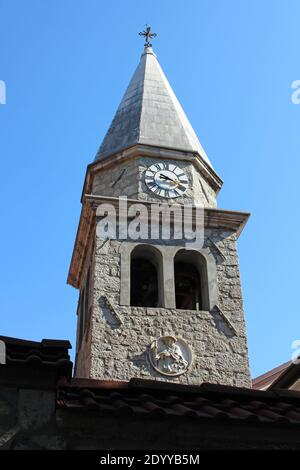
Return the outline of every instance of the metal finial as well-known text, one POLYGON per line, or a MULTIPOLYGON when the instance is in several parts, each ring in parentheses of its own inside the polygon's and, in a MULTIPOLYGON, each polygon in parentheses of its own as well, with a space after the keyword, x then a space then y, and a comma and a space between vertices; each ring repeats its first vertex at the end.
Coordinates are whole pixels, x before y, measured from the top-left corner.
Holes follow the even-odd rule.
POLYGON ((146 23, 145 28, 145 30, 139 33, 139 35, 145 37, 146 41, 144 45, 146 47, 152 47, 152 45, 150 42, 151 38, 153 38, 157 37, 157 34, 151 32, 151 26, 148 26, 146 23))

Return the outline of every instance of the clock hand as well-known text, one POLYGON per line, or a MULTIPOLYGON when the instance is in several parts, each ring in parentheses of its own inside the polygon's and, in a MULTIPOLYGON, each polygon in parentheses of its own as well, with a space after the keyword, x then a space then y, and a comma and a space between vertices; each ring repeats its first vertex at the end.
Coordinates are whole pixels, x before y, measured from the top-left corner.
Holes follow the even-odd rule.
POLYGON ((161 176, 160 174, 160 178, 163 179, 171 181, 175 183, 177 183, 177 181, 172 179, 173 178, 171 178, 167 176, 162 174, 161 176))
POLYGON ((186 189, 184 185, 180 184, 179 185, 179 181, 176 181, 167 176, 162 174, 161 176, 160 174, 160 178, 162 179, 169 180, 172 182, 178 184, 177 189, 184 191, 186 190, 184 189, 186 189))

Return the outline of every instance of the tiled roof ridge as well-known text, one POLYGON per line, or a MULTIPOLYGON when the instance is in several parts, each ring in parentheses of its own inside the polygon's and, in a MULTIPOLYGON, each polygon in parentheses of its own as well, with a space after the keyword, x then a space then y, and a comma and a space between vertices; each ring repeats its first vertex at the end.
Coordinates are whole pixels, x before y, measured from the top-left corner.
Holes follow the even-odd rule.
POLYGON ((38 341, 29 340, 12 337, 0 335, 0 340, 4 341, 4 343, 8 346, 12 345, 14 346, 18 346, 23 347, 21 346, 30 347, 55 348, 71 349, 72 348, 71 344, 68 340, 46 339, 42 339, 40 342, 38 341))
POLYGON ((60 340, 44 339, 39 342, 35 341, 27 340, 5 336, 0 336, 0 340, 4 342, 6 347, 5 356, 5 363, 1 365, 1 379, 3 383, 17 383, 19 379, 20 386, 26 383, 26 373, 30 375, 32 382, 32 386, 38 386, 43 380, 54 380, 54 371, 57 380, 60 376, 64 376, 70 378, 72 374, 72 364, 68 350, 72 347, 68 340, 60 340), (47 373, 52 371, 47 379, 47 373), (35 374, 33 378, 31 374, 35 374))
POLYGON ((253 423, 263 425, 300 426, 300 393, 286 390, 264 391, 229 386, 217 384, 204 383, 200 385, 187 385, 142 379, 132 379, 127 382, 84 379, 74 379, 69 381, 60 381, 58 389, 57 408, 75 411, 99 412, 101 414, 112 415, 121 414, 141 416, 195 418, 203 420, 219 420, 233 423, 253 423))
POLYGON ((153 391, 157 390, 161 393, 174 391, 181 394, 200 394, 204 396, 205 394, 218 395, 236 396, 253 399, 257 398, 264 399, 273 399, 277 400, 281 397, 299 400, 300 407, 300 392, 294 390, 278 389, 270 391, 259 390, 252 388, 235 387, 235 386, 212 383, 204 382, 198 385, 190 385, 161 381, 163 380, 154 380, 133 378, 128 381, 107 380, 87 379, 73 378, 69 381, 62 377, 58 385, 62 389, 85 390, 101 391, 108 390, 141 391, 146 390, 153 391))
POLYGON ((272 369, 267 372, 256 377, 252 380, 253 386, 255 388, 264 384, 267 384, 272 382, 272 377, 276 378, 292 364, 292 361, 288 361, 286 362, 281 364, 272 369))

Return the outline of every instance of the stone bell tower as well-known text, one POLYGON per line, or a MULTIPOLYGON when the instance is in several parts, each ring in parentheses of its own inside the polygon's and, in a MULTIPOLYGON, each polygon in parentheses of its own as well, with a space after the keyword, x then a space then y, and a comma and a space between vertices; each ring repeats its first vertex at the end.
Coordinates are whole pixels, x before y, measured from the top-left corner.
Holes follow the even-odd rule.
POLYGON ((246 335, 237 249, 237 240, 248 218, 248 213, 217 209, 216 196, 222 185, 222 181, 213 168, 194 131, 161 68, 150 44, 151 31, 149 27, 141 34, 147 38, 140 61, 93 163, 88 166, 82 195, 82 210, 67 282, 79 290, 75 376, 98 379, 126 380, 136 377, 195 384, 205 381, 240 386, 250 386, 246 335), (174 236, 174 228, 179 219, 181 229, 183 222, 188 220, 195 233, 202 230, 201 246, 187 243, 182 232, 182 237, 174 236), (107 223, 108 212, 113 209, 117 221, 115 233, 105 237, 101 230, 107 223), (130 236, 130 224, 134 223, 134 213, 140 217, 140 235, 130 236), (157 230, 155 237, 149 227, 149 218, 154 212, 157 230), (170 236, 161 237, 161 228, 170 219, 170 236), (201 228, 197 226, 197 211, 202 214, 201 228), (189 209, 186 219, 179 218, 189 209), (146 224, 147 230, 141 227, 141 221, 146 224))

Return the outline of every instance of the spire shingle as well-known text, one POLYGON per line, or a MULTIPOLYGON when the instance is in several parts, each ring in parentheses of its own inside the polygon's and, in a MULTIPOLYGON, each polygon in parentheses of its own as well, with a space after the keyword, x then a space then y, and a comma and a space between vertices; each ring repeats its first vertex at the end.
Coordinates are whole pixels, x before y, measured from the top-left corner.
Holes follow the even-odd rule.
POLYGON ((101 160, 112 154, 137 144, 145 144, 188 151, 196 151, 210 164, 207 156, 171 87, 161 68, 151 47, 145 47, 144 53, 124 95, 109 129, 94 160, 101 160))

